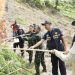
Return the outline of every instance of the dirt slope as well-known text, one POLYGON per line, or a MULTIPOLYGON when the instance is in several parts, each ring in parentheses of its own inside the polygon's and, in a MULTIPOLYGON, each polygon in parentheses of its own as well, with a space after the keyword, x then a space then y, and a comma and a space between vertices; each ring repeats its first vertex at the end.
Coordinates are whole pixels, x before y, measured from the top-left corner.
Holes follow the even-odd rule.
MULTIPOLYGON (((57 27, 61 29, 65 35, 66 41, 69 43, 67 44, 71 43, 72 38, 71 35, 73 34, 74 30, 74 29, 71 25, 71 21, 73 20, 66 17, 64 17, 61 15, 51 13, 50 10, 46 9, 43 11, 37 8, 36 9, 31 7, 27 4, 23 5, 25 4, 21 4, 17 2, 14 2, 14 0, 7 0, 7 5, 8 9, 6 10, 5 19, 6 20, 8 29, 9 29, 8 36, 11 36, 12 34, 12 28, 11 30, 10 26, 14 20, 16 20, 20 26, 20 27, 24 28, 25 32, 28 28, 26 27, 31 24, 35 23, 39 25, 42 23, 40 22, 42 22, 46 19, 50 19, 55 27, 57 27)), ((46 58, 46 62, 47 64, 48 70, 47 74, 46 73, 42 75, 48 75, 49 75, 51 71, 50 67, 51 69, 51 65, 48 65, 49 64, 51 63, 49 61, 51 60, 48 58, 46 58)), ((41 26, 43 30, 45 29, 41 26)), ((68 74, 72 75, 70 73, 68 74)), ((71 71, 67 71, 69 72, 71 71)))
POLYGON ((3 17, 5 10, 4 12, 5 8, 5 0, 0 0, 0 18, 3 17))

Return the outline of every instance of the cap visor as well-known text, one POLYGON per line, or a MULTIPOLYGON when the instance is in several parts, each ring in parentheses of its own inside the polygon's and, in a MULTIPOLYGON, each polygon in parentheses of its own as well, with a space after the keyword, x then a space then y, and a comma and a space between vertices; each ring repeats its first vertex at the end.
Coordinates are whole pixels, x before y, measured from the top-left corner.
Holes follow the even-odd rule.
POLYGON ((72 25, 75 26, 75 21, 74 22, 73 20, 72 25))
POLYGON ((45 26, 45 23, 40 23, 44 26, 45 26))

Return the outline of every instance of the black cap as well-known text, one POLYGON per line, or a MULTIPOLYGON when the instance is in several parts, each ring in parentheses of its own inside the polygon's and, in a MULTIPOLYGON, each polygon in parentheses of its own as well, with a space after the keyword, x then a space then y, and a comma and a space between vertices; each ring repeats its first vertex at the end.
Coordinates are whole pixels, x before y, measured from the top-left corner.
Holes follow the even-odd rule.
POLYGON ((72 25, 75 26, 75 21, 74 22, 73 20, 72 25))
POLYGON ((36 24, 33 24, 34 29, 36 26, 36 24))
POLYGON ((38 29, 41 30, 40 26, 38 25, 36 25, 34 29, 38 29))
POLYGON ((28 27, 35 28, 33 27, 35 26, 31 25, 28 27))
POLYGON ((47 24, 51 25, 52 24, 51 21, 47 21, 47 19, 44 23, 40 23, 44 26, 47 24))

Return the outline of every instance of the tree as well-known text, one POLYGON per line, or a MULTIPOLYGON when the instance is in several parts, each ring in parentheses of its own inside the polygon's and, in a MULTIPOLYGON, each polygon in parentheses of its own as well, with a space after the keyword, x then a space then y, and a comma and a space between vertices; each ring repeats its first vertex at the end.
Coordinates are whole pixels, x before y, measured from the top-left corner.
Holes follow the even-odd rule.
POLYGON ((59 0, 56 0, 55 3, 55 8, 56 10, 59 3, 59 0))

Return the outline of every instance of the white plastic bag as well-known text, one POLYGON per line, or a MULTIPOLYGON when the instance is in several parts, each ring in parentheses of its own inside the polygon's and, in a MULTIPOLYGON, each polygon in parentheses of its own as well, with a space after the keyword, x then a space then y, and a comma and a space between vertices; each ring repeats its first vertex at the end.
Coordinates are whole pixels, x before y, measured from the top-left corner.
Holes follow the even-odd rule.
POLYGON ((70 52, 67 54, 63 54, 63 52, 55 50, 54 51, 56 56, 62 60, 63 61, 69 61, 67 60, 71 59, 71 53, 70 52))
POLYGON ((75 54, 75 41, 71 49, 70 50, 71 53, 74 54, 75 54))
POLYGON ((56 56, 62 60, 63 61, 70 61, 75 60, 75 41, 71 49, 69 49, 69 53, 67 54, 63 54, 63 52, 56 50, 54 50, 56 56))
POLYGON ((19 41, 19 39, 18 38, 14 38, 14 43, 18 43, 19 41))

